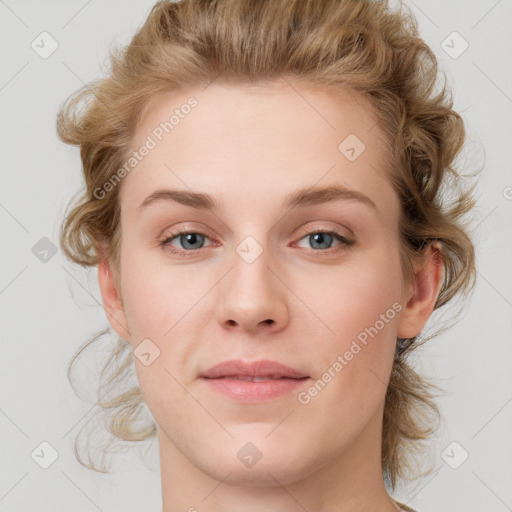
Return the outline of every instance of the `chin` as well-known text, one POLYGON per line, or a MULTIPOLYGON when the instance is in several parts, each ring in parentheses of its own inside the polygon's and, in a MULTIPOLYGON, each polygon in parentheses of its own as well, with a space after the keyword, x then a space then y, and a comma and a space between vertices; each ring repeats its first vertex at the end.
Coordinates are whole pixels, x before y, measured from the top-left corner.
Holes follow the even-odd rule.
MULTIPOLYGON (((230 432, 234 435, 233 439, 214 450, 209 450, 209 456, 205 460, 204 453, 196 454, 196 460, 195 464, 212 477, 229 484, 253 487, 272 487, 280 485, 287 485, 302 479, 314 470, 312 466, 308 472, 308 446, 301 447, 295 444, 289 443, 283 444, 283 440, 273 439, 273 434, 269 435, 274 427, 267 424, 259 424, 255 427, 246 425, 252 429, 246 429, 247 435, 240 437, 231 428, 230 432)), ((285 436, 289 439, 293 438, 292 434, 285 436)))

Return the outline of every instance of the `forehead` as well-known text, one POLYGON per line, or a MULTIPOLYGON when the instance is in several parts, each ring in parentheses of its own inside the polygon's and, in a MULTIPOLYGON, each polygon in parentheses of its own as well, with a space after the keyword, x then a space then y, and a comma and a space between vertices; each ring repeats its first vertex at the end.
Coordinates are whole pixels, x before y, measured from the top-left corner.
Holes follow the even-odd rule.
MULTIPOLYGON (((177 147, 185 138, 191 143, 191 130, 199 143, 205 144, 224 136, 235 135, 237 143, 243 141, 244 137, 251 142, 256 136, 276 140, 281 144, 285 142, 294 143, 298 141, 307 143, 294 151, 299 152, 318 146, 317 141, 328 136, 327 144, 335 143, 347 130, 363 138, 376 128, 377 118, 368 100, 350 89, 328 90, 324 87, 283 80, 269 82, 247 83, 214 83, 204 88, 194 88, 174 91, 151 99, 137 128, 133 142, 136 147, 148 135, 153 134, 153 138, 172 139, 177 147)), ((225 140, 222 146, 222 152, 235 141, 225 140)), ((276 150, 276 143, 271 149, 276 150)))
POLYGON ((394 201, 393 191, 385 178, 386 147, 373 110, 365 98, 349 90, 334 93, 285 80, 267 84, 239 84, 213 83, 204 89, 198 88, 176 91, 152 100, 136 131, 130 150, 135 151, 146 144, 152 147, 123 182, 122 193, 128 208, 136 208, 155 189, 167 186, 171 188, 192 189, 223 197, 244 188, 248 201, 256 201, 258 197, 273 198, 278 201, 296 189, 315 185, 322 186, 341 184, 363 191, 379 205, 394 201))

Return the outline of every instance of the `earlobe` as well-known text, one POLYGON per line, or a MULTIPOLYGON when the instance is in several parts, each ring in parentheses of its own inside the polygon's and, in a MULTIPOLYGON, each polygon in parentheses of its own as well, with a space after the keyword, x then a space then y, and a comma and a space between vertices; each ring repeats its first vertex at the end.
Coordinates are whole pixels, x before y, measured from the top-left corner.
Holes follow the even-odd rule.
POLYGON ((98 265, 98 279, 104 307, 109 323, 119 336, 126 341, 130 341, 130 335, 128 331, 126 317, 121 296, 117 287, 115 278, 110 263, 106 257, 98 265))
POLYGON ((444 267, 441 253, 442 249, 439 242, 434 242, 425 247, 422 262, 415 266, 415 276, 412 284, 413 290, 402 312, 398 325, 397 336, 400 338, 411 338, 417 336, 426 324, 433 311, 441 286, 443 278, 444 267))

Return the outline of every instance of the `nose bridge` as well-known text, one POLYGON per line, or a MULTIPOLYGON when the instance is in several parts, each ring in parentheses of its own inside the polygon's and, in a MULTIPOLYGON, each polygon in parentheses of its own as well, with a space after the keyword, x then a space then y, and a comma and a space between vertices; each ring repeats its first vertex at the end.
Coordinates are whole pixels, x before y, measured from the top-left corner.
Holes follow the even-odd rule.
POLYGON ((271 324, 277 327, 284 323, 287 310, 282 289, 282 284, 276 277, 272 268, 273 254, 266 237, 260 235, 257 240, 255 236, 247 236, 237 245, 230 263, 231 270, 222 284, 221 296, 218 301, 217 315, 220 322, 226 325, 231 325, 235 323, 247 330, 252 330, 260 324, 271 324))
POLYGON ((250 235, 242 240, 235 248, 236 255, 233 258, 233 268, 230 279, 231 288, 236 290, 238 298, 248 303, 253 299, 264 299, 266 295, 271 295, 270 290, 273 286, 272 280, 273 276, 269 268, 271 264, 272 256, 268 241, 262 235, 258 236, 258 241, 254 236, 250 235))

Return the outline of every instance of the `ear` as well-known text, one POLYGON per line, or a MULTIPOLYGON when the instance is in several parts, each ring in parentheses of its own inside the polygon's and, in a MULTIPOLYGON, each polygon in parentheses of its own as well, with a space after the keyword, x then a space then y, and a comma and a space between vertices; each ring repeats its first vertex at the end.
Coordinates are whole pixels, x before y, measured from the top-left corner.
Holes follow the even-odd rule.
POLYGON ((443 276, 443 261, 441 255, 441 246, 438 241, 427 245, 423 252, 423 258, 421 262, 414 265, 414 270, 415 276, 411 285, 412 289, 407 298, 407 303, 402 311, 398 325, 397 336, 400 338, 411 338, 419 334, 427 322, 432 313, 441 287, 443 276))
POLYGON ((104 257, 98 266, 98 279, 104 306, 105 311, 109 322, 112 327, 120 337, 126 341, 130 341, 131 337, 127 327, 127 321, 126 316, 122 302, 120 291, 117 286, 114 274, 111 268, 110 261, 104 257))

